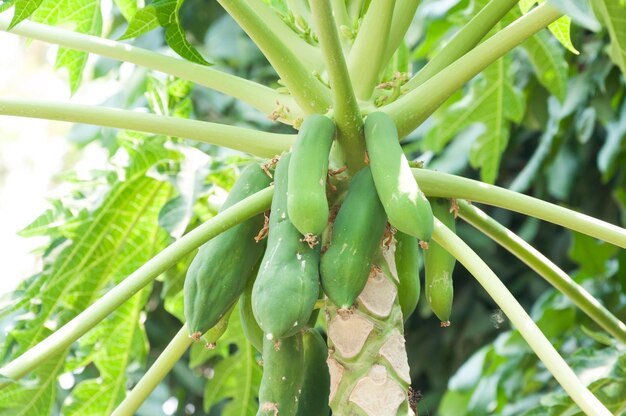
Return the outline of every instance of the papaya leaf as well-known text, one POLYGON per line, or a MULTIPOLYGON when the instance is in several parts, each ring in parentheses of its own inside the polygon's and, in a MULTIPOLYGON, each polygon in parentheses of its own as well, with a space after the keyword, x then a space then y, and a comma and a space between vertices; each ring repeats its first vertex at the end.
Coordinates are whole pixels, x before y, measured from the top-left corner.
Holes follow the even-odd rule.
POLYGON ((1 12, 8 9, 14 5, 15 4, 15 0, 0 0, 0 12, 1 12))
POLYGON ((131 21, 131 20, 138 10, 137 0, 113 0, 119 9, 121 13, 127 21, 131 21))
MULTIPOLYGON (((571 21, 571 17, 566 14, 548 26, 550 31, 563 46, 574 54, 578 55, 579 52, 572 43, 570 35, 571 21)), ((544 2, 546 0, 522 0, 519 4, 521 11, 525 14, 531 9, 533 5, 544 2)))
POLYGON ((497 177, 501 156, 506 147, 509 136, 509 130, 511 122, 520 122, 524 112, 524 102, 518 89, 511 83, 510 70, 510 57, 503 57, 488 67, 483 73, 481 78, 473 82, 469 92, 460 100, 444 106, 435 113, 436 126, 427 133, 426 140, 431 143, 436 143, 436 148, 441 149, 451 139, 472 125, 477 123, 483 126, 483 131, 478 136, 470 152, 470 163, 475 167, 481 169, 481 179, 492 184, 497 177))
POLYGON ((528 56, 538 80, 542 85, 562 102, 564 100, 567 87, 568 72, 568 66, 564 56, 563 50, 553 43, 547 33, 543 31, 537 33, 524 42, 522 45, 528 56))
POLYGON ((177 53, 182 57, 192 62, 204 65, 210 65, 194 47, 187 40, 186 35, 179 17, 179 12, 184 0, 156 0, 144 8, 139 10, 131 20, 127 29, 120 39, 127 39, 139 36, 160 26, 165 29, 165 39, 168 45, 177 53))
MULTIPOLYGON (((51 25, 59 25, 72 26, 75 31, 90 35, 101 36, 102 32, 102 16, 100 6, 100 0, 44 0, 32 16, 35 21, 51 25)), ((75 93, 80 85, 88 56, 87 53, 65 48, 60 48, 57 54, 55 69, 65 68, 68 72, 70 88, 72 93, 75 93)))
MULTIPOLYGON (((161 152, 151 142, 144 151, 137 149, 136 157, 130 152, 132 162, 126 171, 126 180, 115 184, 102 205, 95 210, 79 229, 76 238, 57 248, 58 254, 49 256, 43 272, 31 281, 26 293, 31 302, 19 304, 22 314, 7 335, 4 348, 13 358, 46 337, 55 329, 66 323, 99 297, 110 283, 119 281, 146 261, 152 251, 154 241, 145 237, 153 234, 158 225, 158 213, 170 194, 170 184, 158 181, 145 175, 149 168, 167 156, 168 152, 161 147, 161 152)), ((47 361, 34 372, 36 383, 27 387, 13 386, 0 391, 0 409, 10 409, 9 414, 51 414, 57 391, 56 380, 63 371, 68 350, 47 361)), ((119 400, 119 395, 109 399, 115 401, 119 400)), ((117 369, 123 373, 125 365, 117 369)), ((115 377, 121 373, 110 372, 115 377)))
POLYGON ((207 381, 204 396, 204 408, 207 412, 216 404, 226 399, 230 400, 223 406, 222 416, 254 416, 258 409, 257 397, 262 375, 262 370, 256 359, 256 352, 244 335, 238 313, 232 313, 227 331, 218 342, 218 348, 214 350, 213 356, 209 355, 207 358, 219 358, 213 369, 215 375, 207 381))
POLYGON ((549 29, 559 42, 567 49, 571 52, 577 55, 580 53, 573 44, 571 40, 570 32, 571 26, 571 18, 568 16, 563 16, 548 26, 549 29))
POLYGON ((34 12, 41 4, 44 0, 16 0, 14 4, 15 4, 15 12, 9 27, 10 30, 12 28, 22 21, 30 17, 34 12))
MULTIPOLYGON (((86 335, 87 342, 81 341, 81 349, 92 352, 92 360, 99 372, 99 377, 81 381, 72 391, 70 396, 64 401, 63 414, 68 415, 110 415, 126 394, 127 379, 126 374, 127 368, 132 368, 134 362, 143 364, 148 348, 148 344, 141 320, 141 315, 152 286, 148 286, 119 307, 110 318, 96 327, 91 333, 86 335), (101 388, 105 384, 107 388, 101 388)), ((156 226, 153 230, 157 235, 159 230, 156 226)), ((156 243, 153 248, 161 248, 156 243)), ((154 254, 155 249, 149 251, 154 254)))
POLYGON ((126 31, 119 39, 120 40, 135 38, 159 27, 159 23, 156 12, 156 7, 153 5, 150 5, 138 10, 133 16, 126 31))
POLYGON ((0 391, 0 415, 9 416, 51 415, 54 409, 57 390, 57 378, 62 373, 65 357, 68 351, 67 350, 48 360, 41 365, 33 372, 32 378, 22 383, 11 384, 0 391))
POLYGON ((596 14, 601 20, 608 32, 611 40, 610 46, 608 52, 611 59, 620 69, 626 77, 626 5, 623 0, 591 0, 592 5, 596 14))
POLYGON ((68 221, 72 216, 71 211, 64 207, 62 201, 58 200, 51 201, 52 207, 48 209, 31 223, 17 233, 22 237, 43 236, 54 235, 57 228, 68 221))

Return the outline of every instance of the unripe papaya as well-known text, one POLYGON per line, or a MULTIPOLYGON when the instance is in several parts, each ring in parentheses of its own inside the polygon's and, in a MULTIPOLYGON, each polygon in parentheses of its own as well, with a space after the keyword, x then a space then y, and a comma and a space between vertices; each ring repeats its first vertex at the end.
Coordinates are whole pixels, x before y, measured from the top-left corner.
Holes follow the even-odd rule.
POLYGON ((396 245, 395 258, 399 281, 398 294, 403 317, 405 321, 409 318, 414 311, 418 303, 421 289, 419 270, 419 242, 417 238, 398 231, 395 235, 396 245))
POLYGON ((263 372, 259 394, 259 409, 256 416, 267 416, 296 415, 300 395, 304 379, 303 369, 305 361, 303 338, 302 331, 292 336, 275 340, 264 338, 263 345, 263 372))
MULTIPOLYGON (((451 313, 453 297, 453 285, 452 276, 454 267, 456 262, 455 258, 436 242, 430 241, 428 249, 424 251, 425 285, 425 292, 426 298, 432 310, 441 321, 443 326, 449 326, 449 320, 451 313)), ((434 214, 440 221, 454 232, 455 230, 455 223, 454 214, 450 212, 450 203, 448 199, 432 198, 431 203, 434 214)))
MULTIPOLYGON (((184 287, 184 311, 190 336, 197 340, 205 332, 216 324, 220 319, 234 304, 244 289, 249 278, 264 249, 264 243, 257 243, 254 238, 263 226, 264 220, 261 214, 245 221, 213 238, 200 247, 187 272, 184 287)), ((231 190, 221 210, 225 209, 270 185, 271 180, 258 164, 252 164, 245 169, 231 190)))
POLYGON ((319 244, 313 248, 303 241, 301 234, 290 221, 287 210, 288 168, 290 161, 290 154, 286 154, 281 157, 274 174, 275 181, 274 195, 271 208, 267 249, 261 263, 260 269, 254 284, 252 294, 252 308, 256 320, 268 339, 278 339, 294 334, 306 326, 312 312, 319 293, 319 244))
MULTIPOLYGON (((244 291, 239 298, 239 313, 243 332, 247 339, 258 352, 262 353, 263 343, 263 332, 256 321, 253 314, 251 301, 252 289, 254 282, 253 278, 249 280, 244 291)), ((254 274, 258 273, 258 264, 254 273, 254 274)))
POLYGON ((408 162, 399 143, 397 128, 390 116, 382 112, 375 112, 368 115, 364 124, 364 132, 367 150, 375 186, 391 225, 400 231, 426 241, 430 240, 433 228, 433 214, 429 202, 419 187, 413 176, 408 162))
POLYGON ((326 227, 329 215, 329 209, 326 194, 326 184, 328 171, 329 155, 335 132, 335 126, 332 120, 322 115, 314 114, 306 117, 300 128, 298 136, 292 150, 289 168, 288 195, 288 211, 289 217, 294 226, 304 235, 320 235, 326 227))
POLYGON ((328 350, 326 343, 317 329, 312 328, 306 330, 303 335, 305 363, 303 368, 304 378, 303 384, 298 406, 297 416, 327 416, 330 412, 329 404, 330 384, 330 375, 328 366, 326 362, 328 355, 328 350))
POLYGON ((372 258, 380 246, 386 224, 386 217, 385 212, 376 192, 370 168, 366 167, 355 174, 351 181, 345 198, 339 210, 333 226, 332 237, 327 251, 323 254, 320 267, 322 287, 326 294, 334 304, 341 308, 349 308, 363 289, 367 281, 372 263, 372 258))

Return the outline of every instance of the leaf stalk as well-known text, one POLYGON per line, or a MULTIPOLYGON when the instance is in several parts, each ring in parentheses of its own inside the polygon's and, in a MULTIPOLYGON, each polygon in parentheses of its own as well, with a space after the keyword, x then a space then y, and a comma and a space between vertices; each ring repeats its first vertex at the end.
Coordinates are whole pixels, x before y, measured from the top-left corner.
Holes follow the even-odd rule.
POLYGON ((611 414, 608 410, 582 383, 573 371, 525 311, 516 299, 481 258, 461 239, 438 220, 436 220, 433 235, 433 239, 452 255, 474 276, 509 319, 541 361, 573 400, 589 416, 610 416, 611 414))

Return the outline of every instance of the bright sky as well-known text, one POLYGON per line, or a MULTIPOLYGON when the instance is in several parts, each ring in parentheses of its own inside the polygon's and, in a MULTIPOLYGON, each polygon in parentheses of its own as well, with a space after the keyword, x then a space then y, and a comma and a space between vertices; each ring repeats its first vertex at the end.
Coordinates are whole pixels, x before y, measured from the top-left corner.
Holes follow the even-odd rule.
MULTIPOLYGON (((27 239, 17 236, 16 232, 28 224, 47 208, 46 198, 52 189, 51 176, 62 169, 62 158, 68 146, 64 137, 69 128, 69 124, 51 123, 44 120, 0 116, 0 261, 4 270, 0 281, 0 293, 4 293, 14 288, 18 283, 41 267, 36 257, 28 253, 46 240, 31 238, 27 239)), ((64 99, 68 98, 67 87, 63 80, 53 72, 50 49, 39 43, 32 42, 27 48, 22 38, 0 31, 0 42, 2 49, 0 56, 0 96, 36 99, 64 99)))
MULTIPOLYGON (((70 146, 65 138, 72 124, 28 118, 9 117, 0 115, 0 262, 3 272, 0 281, 0 295, 12 290, 20 281, 41 270, 40 258, 30 253, 47 241, 42 238, 20 238, 16 233, 31 222, 49 207, 47 200, 63 191, 54 180, 53 176, 70 168, 101 168, 105 160, 99 152, 88 151, 84 154, 89 160, 81 160, 77 166, 70 166, 65 158, 70 146)), ((40 42, 30 42, 11 34, 0 32, 0 43, 2 50, 0 57, 0 97, 11 97, 27 99, 80 103, 96 105, 118 89, 111 80, 84 83, 76 95, 71 98, 64 71, 53 71, 56 48, 40 42)))

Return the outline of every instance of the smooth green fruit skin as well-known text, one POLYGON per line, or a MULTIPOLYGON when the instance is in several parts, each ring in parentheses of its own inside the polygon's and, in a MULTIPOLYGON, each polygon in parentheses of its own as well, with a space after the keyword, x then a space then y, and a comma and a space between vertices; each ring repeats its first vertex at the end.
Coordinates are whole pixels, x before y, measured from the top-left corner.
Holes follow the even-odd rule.
MULTIPOLYGON (((184 285, 184 312, 190 335, 202 334, 215 325, 220 319, 234 304, 244 289, 247 281, 252 275, 253 269, 264 250, 264 243, 257 243, 254 238, 263 226, 264 220, 262 215, 258 215, 222 233, 201 246, 188 269, 184 285)), ((252 164, 245 169, 233 187, 221 209, 223 210, 270 185, 271 180, 258 164, 252 164)))
POLYGON ((261 263, 260 270, 253 287, 252 296, 252 309, 257 322, 269 339, 276 339, 292 335, 305 327, 310 317, 319 293, 319 244, 311 249, 306 242, 301 241, 302 235, 292 224, 287 213, 288 170, 290 154, 285 154, 279 161, 274 175, 275 187, 270 216, 270 225, 266 251, 261 263))
MULTIPOLYGON (((444 323, 448 323, 451 314, 453 298, 453 286, 452 275, 456 259, 437 243, 431 240, 428 249, 424 251, 425 285, 425 296, 432 310, 439 319, 444 323)), ((431 203, 435 216, 455 233, 455 223, 454 214, 450 212, 450 202, 446 199, 432 198, 431 203)))
MULTIPOLYGON (((243 332, 247 339, 258 352, 262 353, 264 333, 256 321, 253 314, 251 301, 252 295, 252 289, 254 282, 253 278, 249 280, 244 291, 239 298, 239 313, 243 332)), ((255 276, 258 271, 258 264, 254 273, 255 276)))
POLYGON ((306 117, 302 124, 296 141, 293 147, 289 169, 288 194, 288 211, 289 217, 294 226, 303 234, 320 235, 327 226, 329 210, 326 194, 326 182, 328 171, 329 155, 335 132, 335 126, 331 119, 322 115, 313 114, 306 117))
POLYGON ((395 258, 399 281, 398 296, 403 316, 405 321, 411 316, 418 304, 421 288, 419 269, 419 242, 417 238, 398 231, 395 235, 396 245, 395 258))
POLYGON ((275 340, 263 339, 263 372, 259 394, 259 409, 256 416, 296 415, 299 400, 304 379, 303 369, 305 362, 305 353, 302 333, 299 332, 292 336, 275 340))
POLYGON ((324 340, 317 329, 313 328, 304 331, 304 346, 305 362, 303 370, 304 376, 303 384, 298 406, 297 416, 327 416, 330 412, 329 404, 330 386, 330 374, 326 361, 328 357, 328 349, 324 340))
POLYGON ((220 319, 215 325, 202 335, 202 339, 208 349, 216 345, 218 340, 221 338, 228 328, 231 315, 234 308, 234 304, 220 319))
POLYGON ((392 119, 384 112, 375 112, 368 115, 364 124, 364 130, 366 145, 373 177, 378 194, 389 219, 390 224, 400 231, 425 241, 430 241, 433 229, 433 214, 429 202, 419 187, 413 176, 408 162, 399 143, 397 129, 392 119))
POLYGON ((334 222, 331 241, 327 251, 323 254, 320 267, 322 287, 326 294, 334 304, 341 308, 350 308, 366 284, 370 271, 372 259, 380 246, 386 225, 386 217, 384 209, 377 195, 370 169, 366 167, 355 174, 350 183, 346 196, 334 222))

